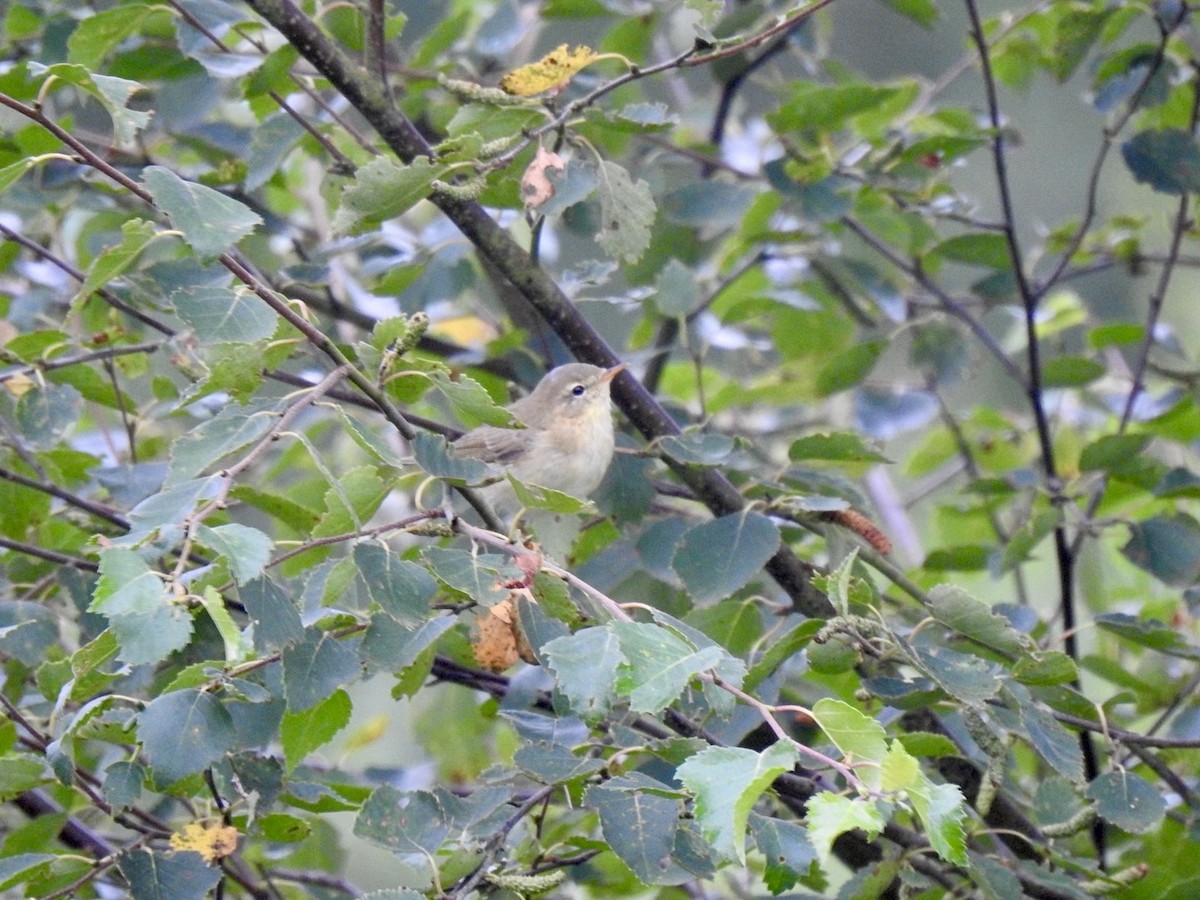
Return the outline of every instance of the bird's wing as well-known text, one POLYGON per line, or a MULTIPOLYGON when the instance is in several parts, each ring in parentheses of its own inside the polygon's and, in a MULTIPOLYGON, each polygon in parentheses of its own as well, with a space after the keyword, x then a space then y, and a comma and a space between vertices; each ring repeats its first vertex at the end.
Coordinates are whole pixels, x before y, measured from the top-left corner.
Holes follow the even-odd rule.
POLYGON ((452 445, 459 454, 479 459, 485 462, 504 464, 514 461, 527 448, 529 436, 526 430, 483 425, 471 430, 456 440, 452 445))

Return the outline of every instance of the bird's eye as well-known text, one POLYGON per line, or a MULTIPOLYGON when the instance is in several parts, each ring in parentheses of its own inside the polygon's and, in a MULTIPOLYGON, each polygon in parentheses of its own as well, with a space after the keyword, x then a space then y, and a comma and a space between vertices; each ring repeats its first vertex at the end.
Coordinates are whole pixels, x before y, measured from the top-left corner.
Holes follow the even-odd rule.
POLYGON ((578 397, 584 394, 586 389, 584 385, 580 384, 576 384, 571 391, 572 395, 578 397))

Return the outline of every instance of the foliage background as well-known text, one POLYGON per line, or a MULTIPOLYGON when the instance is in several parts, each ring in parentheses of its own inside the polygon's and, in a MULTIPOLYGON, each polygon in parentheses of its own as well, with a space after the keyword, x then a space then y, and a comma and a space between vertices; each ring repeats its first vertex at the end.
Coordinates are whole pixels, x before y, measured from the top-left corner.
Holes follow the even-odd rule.
POLYGON ((24 895, 243 896, 658 896, 1192 896, 1196 881, 1196 582, 1200 576, 1195 359, 1186 340, 1200 155, 1191 9, 1174 3, 923 3, 582 0, 294 5, 283 0, 68 3, 33 0, 6 5, 0 153, 0 657, 2 663, 0 888, 24 895), (624 446, 592 506, 530 488, 532 547, 510 543, 469 487, 488 473, 445 449, 461 428, 504 420, 509 391, 569 358, 633 368, 613 386, 624 446))

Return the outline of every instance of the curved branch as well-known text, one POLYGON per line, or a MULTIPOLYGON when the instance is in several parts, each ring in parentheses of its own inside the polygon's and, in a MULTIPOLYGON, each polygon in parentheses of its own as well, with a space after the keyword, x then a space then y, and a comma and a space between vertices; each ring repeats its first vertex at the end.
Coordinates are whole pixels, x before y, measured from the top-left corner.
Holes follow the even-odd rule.
MULTIPOLYGON (((615 366, 619 359, 545 271, 534 264, 527 253, 478 203, 438 192, 429 199, 458 227, 482 256, 522 294, 579 359, 605 367, 615 366)), ((290 0, 248 0, 249 5, 267 20, 317 68, 375 128, 394 153, 406 163, 434 152, 412 123, 387 101, 381 89, 361 74, 290 0)), ((613 393, 619 407, 647 440, 681 433, 678 425, 643 385, 626 372, 614 380, 613 393)), ((768 562, 765 568, 790 597, 796 609, 807 615, 827 615, 832 611, 827 599, 811 585, 811 567, 796 557, 789 548, 783 546, 768 562)), ((674 471, 717 516, 739 512, 744 506, 744 498, 722 473, 669 461, 674 471)), ((831 1, 821 0, 804 11, 806 15, 831 1)), ((683 59, 661 69, 682 65, 683 59)), ((659 66, 639 72, 659 71, 659 66)))

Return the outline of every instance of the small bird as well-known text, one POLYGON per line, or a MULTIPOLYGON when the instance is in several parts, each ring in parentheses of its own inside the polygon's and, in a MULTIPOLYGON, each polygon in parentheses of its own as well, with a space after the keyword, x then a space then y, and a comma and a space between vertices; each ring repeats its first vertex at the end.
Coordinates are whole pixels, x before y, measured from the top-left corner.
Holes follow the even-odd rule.
MULTIPOLYGON (((578 497, 586 497, 602 482, 614 452, 614 431, 610 407, 610 381, 627 367, 625 363, 606 369, 589 364, 575 363, 557 367, 546 374, 528 396, 516 401, 507 407, 523 428, 508 428, 486 425, 470 430, 452 444, 460 455, 476 458, 503 468, 521 482, 539 485, 578 497)), ((506 480, 481 489, 497 513, 507 516, 521 508, 511 485, 506 480)))

